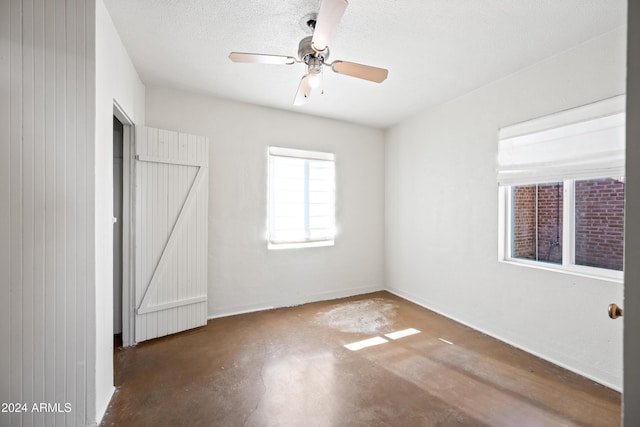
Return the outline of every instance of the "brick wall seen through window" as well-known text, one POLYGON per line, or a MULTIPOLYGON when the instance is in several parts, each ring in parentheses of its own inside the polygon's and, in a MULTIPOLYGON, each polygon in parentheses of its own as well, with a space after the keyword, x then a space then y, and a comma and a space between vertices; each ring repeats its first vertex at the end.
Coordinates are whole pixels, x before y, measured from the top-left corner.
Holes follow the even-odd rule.
MULTIPOLYGON (((575 264, 580 265, 622 271, 624 256, 624 178, 600 178, 574 181, 575 213, 575 231, 573 237, 575 264)), ((563 263, 563 231, 564 187, 562 182, 545 184, 516 186, 512 187, 512 257, 559 264, 563 263)))

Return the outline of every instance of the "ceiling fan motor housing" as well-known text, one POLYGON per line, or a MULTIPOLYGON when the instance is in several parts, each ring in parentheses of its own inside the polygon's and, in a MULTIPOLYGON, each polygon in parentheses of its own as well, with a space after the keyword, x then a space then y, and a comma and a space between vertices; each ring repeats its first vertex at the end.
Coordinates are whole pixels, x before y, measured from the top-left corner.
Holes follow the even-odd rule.
POLYGON ((307 64, 309 64, 309 61, 313 58, 317 58, 322 64, 328 59, 329 55, 329 50, 328 46, 325 50, 319 52, 314 49, 312 45, 312 36, 307 36, 300 41, 299 46, 298 54, 300 59, 307 64))

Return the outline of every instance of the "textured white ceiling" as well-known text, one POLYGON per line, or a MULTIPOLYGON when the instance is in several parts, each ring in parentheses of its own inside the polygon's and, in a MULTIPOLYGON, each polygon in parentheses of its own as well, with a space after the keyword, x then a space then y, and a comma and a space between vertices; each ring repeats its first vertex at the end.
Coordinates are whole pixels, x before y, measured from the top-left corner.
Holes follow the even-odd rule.
POLYGON ((349 121, 382 128, 388 127, 425 108, 444 102, 625 24, 627 0, 351 0, 330 47, 330 61, 339 59, 367 64, 389 69, 389 77, 384 83, 378 84, 334 73, 327 67, 324 74, 324 94, 313 93, 305 106, 295 108, 292 103, 300 79, 304 73, 304 65, 265 65, 232 63, 228 58, 229 52, 235 51, 297 56, 298 41, 308 34, 302 22, 303 17, 319 9, 320 0, 259 0, 241 1, 219 0, 105 0, 107 8, 141 78, 146 85, 172 87, 250 103, 349 121))

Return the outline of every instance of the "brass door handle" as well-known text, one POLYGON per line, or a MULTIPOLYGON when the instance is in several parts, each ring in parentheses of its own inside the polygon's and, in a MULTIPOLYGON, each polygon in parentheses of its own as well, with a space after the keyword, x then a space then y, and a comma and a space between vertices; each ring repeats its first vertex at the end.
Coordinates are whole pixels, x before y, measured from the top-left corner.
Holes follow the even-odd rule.
POLYGON ((611 319, 615 319, 623 316, 623 310, 614 303, 613 303, 608 306, 608 314, 611 319))

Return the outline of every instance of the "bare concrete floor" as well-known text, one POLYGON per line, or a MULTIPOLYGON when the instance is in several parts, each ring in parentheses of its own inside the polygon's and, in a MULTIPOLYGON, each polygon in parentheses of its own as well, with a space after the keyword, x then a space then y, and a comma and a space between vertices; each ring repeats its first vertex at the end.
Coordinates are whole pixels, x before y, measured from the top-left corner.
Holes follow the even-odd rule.
POLYGON ((133 348, 115 350, 116 391, 102 426, 563 426, 619 426, 621 398, 619 393, 523 352, 388 293, 380 293, 212 320, 206 327, 141 344, 133 348), (344 346, 376 337, 381 343, 352 351, 344 346), (414 327, 420 333, 394 339, 384 335, 414 327))

